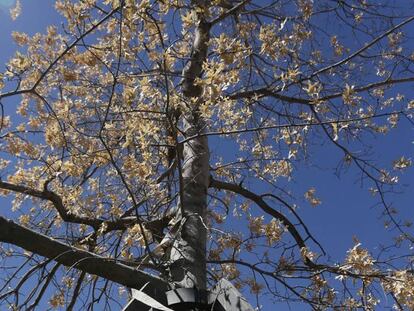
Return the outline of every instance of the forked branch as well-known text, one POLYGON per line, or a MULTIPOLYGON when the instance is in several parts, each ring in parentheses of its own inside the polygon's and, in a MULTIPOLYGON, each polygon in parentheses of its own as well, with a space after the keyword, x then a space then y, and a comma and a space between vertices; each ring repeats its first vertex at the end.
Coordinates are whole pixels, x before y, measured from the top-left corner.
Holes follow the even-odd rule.
POLYGON ((8 243, 12 244, 39 255, 53 260, 65 266, 77 269, 103 278, 131 288, 139 289, 146 285, 145 290, 151 292, 157 290, 166 290, 167 285, 162 279, 150 274, 117 262, 113 259, 103 257, 87 251, 73 247, 19 225, 0 216, 0 242, 8 243))

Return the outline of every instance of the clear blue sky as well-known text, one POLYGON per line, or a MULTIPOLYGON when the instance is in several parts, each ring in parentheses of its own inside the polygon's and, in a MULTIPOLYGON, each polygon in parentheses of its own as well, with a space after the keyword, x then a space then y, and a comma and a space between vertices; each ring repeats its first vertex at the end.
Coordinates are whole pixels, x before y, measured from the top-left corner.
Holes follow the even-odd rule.
MULTIPOLYGON (((304 193, 311 185, 318 189, 317 195, 323 202, 321 206, 313 208, 304 202, 303 197, 298 197, 301 206, 299 212, 310 229, 332 257, 342 261, 346 252, 353 244, 352 237, 356 235, 363 245, 371 249, 382 243, 387 244, 391 235, 386 232, 379 217, 381 209, 372 207, 376 202, 369 193, 366 185, 361 186, 359 176, 353 168, 345 172, 338 178, 334 173, 334 168, 342 156, 330 145, 323 146, 313 146, 310 151, 312 155, 314 164, 310 166, 305 165, 298 170, 296 180, 288 185, 297 193, 304 193)), ((14 0, 0 0, 0 66, 5 63, 17 48, 10 36, 11 31, 16 30, 31 34, 44 31, 47 25, 53 24, 60 25, 60 18, 53 8, 54 0, 22 0, 23 9, 21 15, 16 21, 12 21, 7 11, 13 4, 14 0)), ((381 163, 390 163, 399 156, 404 155, 412 157, 414 153, 414 133, 412 127, 406 123, 395 130, 391 131, 389 135, 372 138, 371 142, 376 151, 376 159, 381 163)), ((398 208, 404 218, 414 220, 414 192, 410 186, 414 178, 414 171, 411 167, 400 177, 403 193, 389 196, 389 200, 398 208)), ((403 90, 405 94, 414 98, 413 85, 406 85, 403 90)), ((2 200, 2 213, 10 215, 7 211, 9 202, 2 200)), ((270 303, 265 305, 265 310, 273 310, 274 305, 270 303)), ((10 107, 15 107, 15 100, 5 102, 10 107)), ((299 306, 294 306, 293 311, 308 310, 299 306)), ((285 304, 277 310, 287 310, 285 304)))

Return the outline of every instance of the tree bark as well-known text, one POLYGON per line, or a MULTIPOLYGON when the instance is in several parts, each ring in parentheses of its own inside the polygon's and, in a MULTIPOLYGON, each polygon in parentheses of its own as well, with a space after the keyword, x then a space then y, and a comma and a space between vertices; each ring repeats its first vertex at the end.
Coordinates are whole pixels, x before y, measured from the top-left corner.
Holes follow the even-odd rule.
POLYGON ((199 113, 199 106, 202 93, 202 88, 194 83, 196 78, 201 76, 202 65, 206 58, 208 47, 210 25, 199 14, 199 20, 195 30, 195 36, 190 60, 183 71, 182 91, 190 106, 188 111, 183 117, 184 137, 196 137, 183 144, 180 197, 179 207, 176 219, 178 227, 178 233, 173 244, 170 254, 170 276, 174 285, 179 287, 206 289, 206 251, 207 229, 205 223, 207 204, 207 192, 209 181, 209 150, 207 136, 196 136, 205 133, 205 123, 199 113))
POLYGON ((0 242, 8 243, 12 244, 39 255, 53 260, 65 266, 78 269, 87 273, 99 276, 131 288, 139 289, 146 285, 145 290, 148 294, 153 294, 158 291, 165 291, 168 285, 162 279, 121 263, 109 258, 105 258, 90 252, 73 247, 31 230, 15 223, 0 216, 0 242))

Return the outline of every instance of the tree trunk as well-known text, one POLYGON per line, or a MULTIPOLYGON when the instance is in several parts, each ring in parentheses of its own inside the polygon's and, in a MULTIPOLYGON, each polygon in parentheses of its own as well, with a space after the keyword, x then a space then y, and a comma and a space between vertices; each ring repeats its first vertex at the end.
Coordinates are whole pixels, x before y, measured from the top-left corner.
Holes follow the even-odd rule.
MULTIPOLYGON (((183 146, 180 192, 180 201, 176 219, 179 223, 178 232, 170 254, 170 270, 172 282, 179 287, 206 289, 206 250, 207 230, 205 221, 207 204, 207 192, 209 180, 209 152, 207 136, 194 138, 187 142, 183 146)), ((201 75, 202 65, 206 58, 209 38, 210 25, 204 22, 203 18, 200 14, 198 23, 195 32, 195 36, 190 60, 183 71, 182 91, 190 106, 190 111, 183 116, 184 137, 190 137, 205 133, 205 123, 199 113, 199 106, 202 91, 201 87, 194 84, 195 79, 201 75)))
MULTIPOLYGON (((179 222, 179 232, 171 250, 170 257, 172 264, 170 268, 172 281, 180 287, 196 287, 199 289, 205 289, 206 285, 206 249, 207 229, 205 223, 207 200, 207 193, 209 174, 209 154, 207 137, 199 137, 185 144, 183 150, 182 187, 179 210, 177 218, 179 222)), ((200 121, 190 120, 186 120, 187 125, 186 134, 192 136, 190 133, 196 134, 202 132, 200 121)))

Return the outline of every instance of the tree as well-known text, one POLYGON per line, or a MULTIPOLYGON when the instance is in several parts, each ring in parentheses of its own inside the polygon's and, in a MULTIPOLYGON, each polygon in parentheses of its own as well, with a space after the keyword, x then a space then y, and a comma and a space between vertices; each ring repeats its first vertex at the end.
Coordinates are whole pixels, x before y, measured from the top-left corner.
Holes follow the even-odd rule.
MULTIPOLYGON (((410 232, 410 224, 397 214, 389 199, 397 190, 399 173, 411 165, 410 157, 403 155, 387 166, 376 160, 372 140, 402 126, 411 126, 414 103, 405 87, 414 81, 412 48, 408 28, 414 20, 413 7, 398 1, 341 1, 167 0, 163 1, 137 0, 57 0, 55 5, 65 22, 62 28, 50 26, 45 34, 28 35, 14 31, 13 38, 21 47, 7 64, 2 76, 1 108, 2 194, 13 198, 11 220, 0 216, 3 265, 0 304, 16 309, 33 309, 45 300, 53 307, 92 309, 94 305, 117 308, 114 284, 147 291, 171 288, 211 288, 221 277, 231 280, 236 287, 247 289, 258 298, 265 293, 277 301, 307 303, 311 309, 372 310, 377 306, 385 306, 384 295, 399 310, 414 308, 412 253, 413 236, 410 232), (396 242, 373 253, 356 240, 343 259, 330 258, 301 217, 300 201, 291 182, 300 177, 299 168, 315 161, 313 151, 323 143, 338 149, 338 171, 355 170, 382 208, 382 215, 396 242), (11 98, 19 98, 19 104, 14 114, 5 102, 11 98)), ((310 181, 304 197, 313 207, 322 203, 310 181)))

